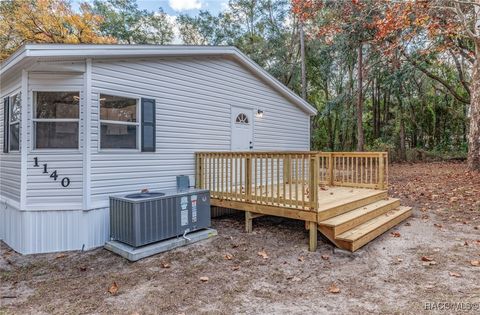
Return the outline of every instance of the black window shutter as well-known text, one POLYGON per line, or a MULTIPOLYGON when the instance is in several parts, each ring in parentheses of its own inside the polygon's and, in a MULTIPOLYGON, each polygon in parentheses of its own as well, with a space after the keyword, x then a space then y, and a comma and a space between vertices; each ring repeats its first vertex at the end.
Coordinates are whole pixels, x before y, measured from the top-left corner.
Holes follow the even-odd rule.
POLYGON ((4 132, 3 147, 3 151, 4 153, 8 153, 9 151, 9 142, 8 144, 9 138, 9 98, 7 97, 5 98, 4 99, 4 132))
POLYGON ((142 152, 155 152, 156 148, 156 120, 155 116, 156 108, 154 99, 149 99, 141 98, 141 125, 142 131, 141 148, 142 152))

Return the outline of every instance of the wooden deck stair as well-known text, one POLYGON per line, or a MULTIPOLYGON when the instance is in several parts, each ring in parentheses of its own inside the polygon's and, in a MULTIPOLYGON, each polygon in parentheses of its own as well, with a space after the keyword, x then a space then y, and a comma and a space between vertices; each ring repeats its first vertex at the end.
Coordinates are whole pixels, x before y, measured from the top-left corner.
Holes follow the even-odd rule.
POLYGON ((342 204, 337 205, 333 204, 325 205, 324 209, 318 214, 318 230, 338 247, 352 252, 358 249, 396 225, 411 216, 411 207, 400 206, 400 199, 388 198, 386 190, 380 192, 364 196, 356 200, 352 195, 352 200, 346 204, 344 199, 342 204))
POLYGON ((317 250, 318 231, 340 248, 354 251, 364 245, 411 215, 411 208, 401 207, 398 199, 388 198, 388 152, 318 152, 314 151, 296 152, 292 151, 270 152, 247 151, 249 152, 196 152, 196 187, 210 190, 211 206, 245 211, 245 227, 247 232, 252 232, 252 219, 265 215, 270 215, 304 221, 309 233, 309 251, 317 250))

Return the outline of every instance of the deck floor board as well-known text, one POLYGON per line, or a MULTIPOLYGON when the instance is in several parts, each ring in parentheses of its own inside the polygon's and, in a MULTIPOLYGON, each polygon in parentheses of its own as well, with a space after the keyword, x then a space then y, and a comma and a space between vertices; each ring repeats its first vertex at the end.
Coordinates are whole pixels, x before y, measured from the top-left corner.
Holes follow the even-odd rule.
MULTIPOLYGON (((308 206, 309 198, 309 194, 306 185, 286 184, 281 183, 279 184, 269 184, 268 198, 264 187, 257 186, 255 190, 253 186, 251 191, 252 203, 262 204, 276 206, 287 208, 295 208, 304 202, 308 206), (279 194, 286 198, 278 198, 279 194), (284 189, 287 191, 283 194, 284 189), (297 192, 294 191, 296 187, 297 192)), ((378 195, 385 194, 386 190, 332 186, 321 186, 318 190, 318 212, 326 211, 366 198, 378 195)), ((230 194, 228 191, 223 192, 214 192, 213 195, 218 195, 218 199, 234 200, 236 201, 247 202, 241 194, 236 195, 235 193, 230 194)), ((244 191, 243 186, 236 191, 244 191)))

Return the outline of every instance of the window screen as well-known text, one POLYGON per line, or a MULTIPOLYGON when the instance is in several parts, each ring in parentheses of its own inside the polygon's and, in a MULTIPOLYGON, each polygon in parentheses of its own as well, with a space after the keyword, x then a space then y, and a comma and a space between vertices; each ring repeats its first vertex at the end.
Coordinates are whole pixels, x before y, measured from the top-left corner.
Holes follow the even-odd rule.
POLYGON ((79 146, 79 107, 80 99, 79 92, 35 92, 34 126, 35 132, 35 149, 77 149, 79 146))
POLYGON ((138 108, 138 99, 102 94, 100 94, 100 127, 101 131, 100 148, 105 149, 138 149, 138 133, 139 123, 137 118, 138 108))

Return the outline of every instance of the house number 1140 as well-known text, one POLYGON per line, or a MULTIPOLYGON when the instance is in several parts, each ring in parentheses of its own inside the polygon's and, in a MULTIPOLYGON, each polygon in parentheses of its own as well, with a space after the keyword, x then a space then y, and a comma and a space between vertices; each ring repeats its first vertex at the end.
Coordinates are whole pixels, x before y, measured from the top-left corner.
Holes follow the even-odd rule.
MULTIPOLYGON (((70 184, 70 180, 68 177, 64 177, 61 181, 61 185, 64 187, 68 187, 70 184)), ((54 181, 57 181, 58 177, 59 177, 56 169, 51 173, 50 174, 50 178, 53 178, 54 181)), ((43 170, 43 174, 49 174, 48 168, 48 164, 46 163, 44 164, 42 164, 43 170)), ((34 167, 40 167, 38 159, 38 157, 34 157, 34 167)))

